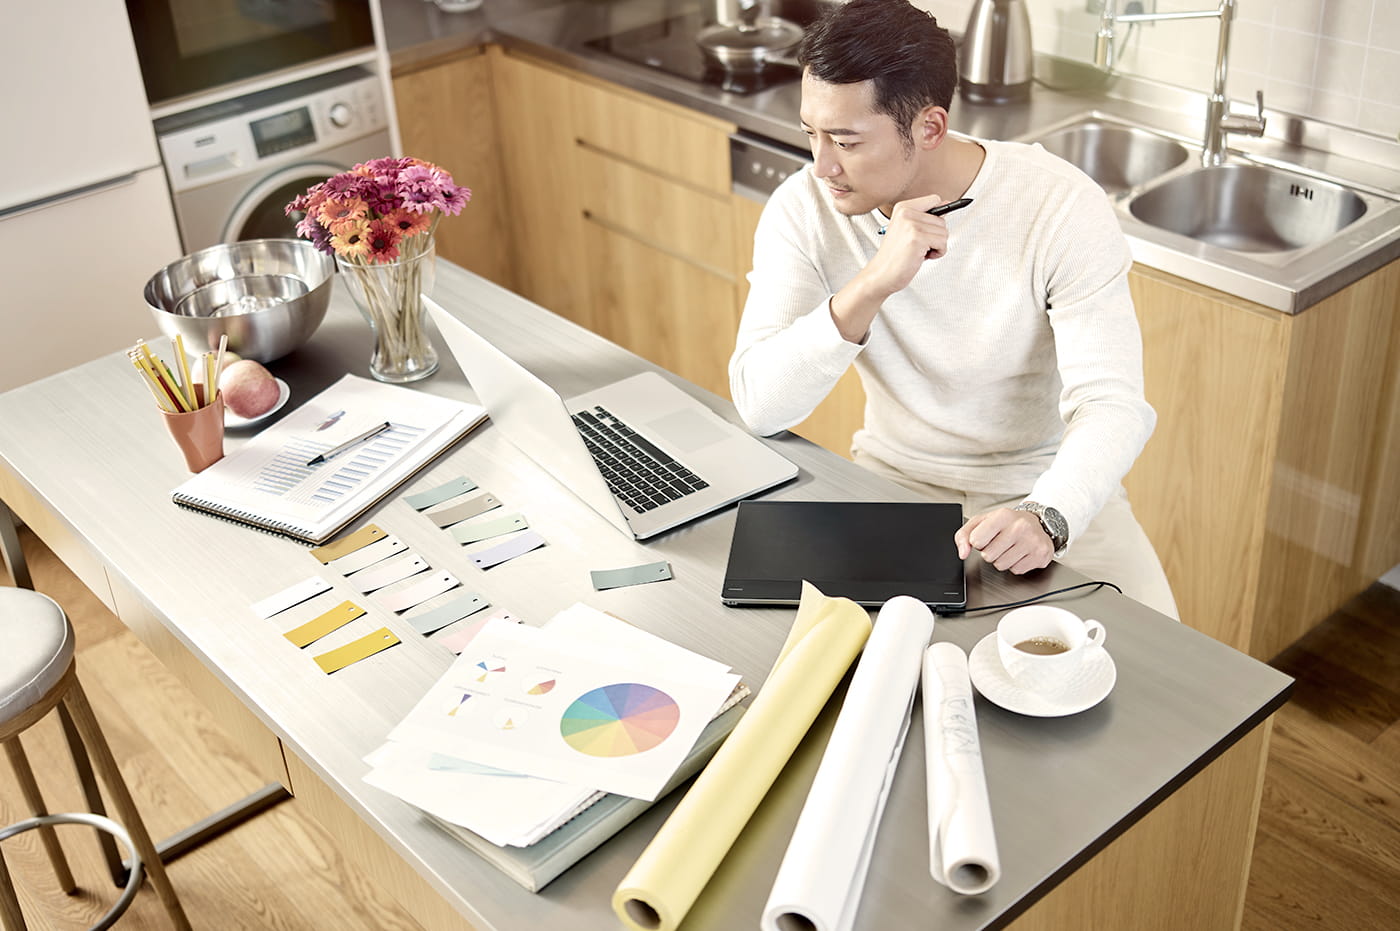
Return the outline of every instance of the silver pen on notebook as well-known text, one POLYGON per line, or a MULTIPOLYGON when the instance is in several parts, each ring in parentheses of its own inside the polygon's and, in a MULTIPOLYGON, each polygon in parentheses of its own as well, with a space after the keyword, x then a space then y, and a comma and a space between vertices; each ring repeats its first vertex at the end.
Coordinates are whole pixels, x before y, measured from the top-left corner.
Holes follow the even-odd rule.
MULTIPOLYGON (((941 216, 963 208, 969 205, 974 201, 970 198, 960 198, 953 201, 936 206, 924 212, 934 216, 941 216)), ((886 232, 887 226, 882 226, 878 231, 877 235, 883 236, 886 232)))
POLYGON ((385 422, 331 449, 319 454, 307 461, 306 465, 310 467, 319 464, 337 456, 351 448, 376 436, 390 429, 392 424, 385 422))

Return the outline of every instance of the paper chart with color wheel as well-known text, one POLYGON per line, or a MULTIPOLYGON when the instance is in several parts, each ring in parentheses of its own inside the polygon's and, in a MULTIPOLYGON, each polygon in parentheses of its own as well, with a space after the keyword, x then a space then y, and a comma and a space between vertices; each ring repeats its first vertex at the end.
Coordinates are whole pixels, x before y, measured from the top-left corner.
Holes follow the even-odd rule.
POLYGON ((680 710, 673 698, 658 689, 637 683, 617 683, 593 690, 581 696, 566 709, 560 721, 560 731, 566 743, 580 752, 594 757, 619 757, 645 752, 660 744, 675 731, 680 719, 680 710))
POLYGON ((694 744, 702 730, 736 685, 739 677, 721 669, 670 670, 663 664, 623 666, 609 660, 618 654, 557 632, 494 621, 488 622, 448 670, 389 735, 390 739, 504 770, 576 784, 635 798, 654 799, 694 744))

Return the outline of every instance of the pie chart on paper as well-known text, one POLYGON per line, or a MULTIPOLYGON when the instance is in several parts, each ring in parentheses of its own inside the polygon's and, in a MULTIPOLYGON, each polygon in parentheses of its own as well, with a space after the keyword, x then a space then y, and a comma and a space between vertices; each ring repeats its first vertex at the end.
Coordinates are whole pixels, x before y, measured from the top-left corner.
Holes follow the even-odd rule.
POLYGON ((672 696, 650 686, 636 683, 620 683, 597 688, 582 695, 565 710, 560 722, 560 733, 564 740, 577 751, 594 757, 620 757, 642 753, 659 745, 676 729, 681 711, 672 696))

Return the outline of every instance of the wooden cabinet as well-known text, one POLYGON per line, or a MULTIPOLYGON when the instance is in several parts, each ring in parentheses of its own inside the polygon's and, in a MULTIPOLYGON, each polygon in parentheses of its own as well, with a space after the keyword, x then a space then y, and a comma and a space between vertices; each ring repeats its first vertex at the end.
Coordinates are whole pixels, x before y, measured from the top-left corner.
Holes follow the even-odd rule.
POLYGON ((488 58, 479 49, 465 55, 393 75, 395 103, 404 153, 438 164, 452 174, 455 181, 472 189, 472 200, 458 217, 444 217, 435 235, 439 255, 508 288, 515 284, 506 232, 510 200, 503 184, 492 78, 488 58))
POLYGON ((1400 262, 1396 262, 1292 317, 1150 269, 1136 267, 1130 281, 1143 332, 1146 394, 1159 416, 1157 429, 1126 481, 1137 516, 1157 548, 1174 589, 1183 621, 1257 658, 1268 660, 1400 560, 1400 286, 1400 262))
POLYGON ((508 187, 513 193, 511 229, 519 293, 582 324, 654 362, 717 393, 727 396, 727 365, 737 327, 741 273, 735 267, 728 156, 730 124, 520 56, 496 50, 498 108, 508 187))

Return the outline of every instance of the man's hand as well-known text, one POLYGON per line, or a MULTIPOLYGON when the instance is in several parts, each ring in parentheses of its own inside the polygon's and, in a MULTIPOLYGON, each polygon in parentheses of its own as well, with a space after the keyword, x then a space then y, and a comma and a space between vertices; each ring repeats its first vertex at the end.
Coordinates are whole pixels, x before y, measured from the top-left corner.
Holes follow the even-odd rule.
POLYGON ((948 233, 945 218, 928 215, 926 211, 945 202, 939 194, 932 194, 896 203, 877 253, 859 273, 833 296, 830 306, 832 317, 843 338, 854 343, 862 342, 885 299, 909 286, 925 260, 940 258, 947 251, 948 233))
POLYGON ((971 517, 955 535, 959 558, 966 559, 972 549, 978 550, 985 561, 997 569, 1019 575, 1048 565, 1054 554, 1053 543, 1034 513, 1000 508, 971 517))

